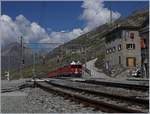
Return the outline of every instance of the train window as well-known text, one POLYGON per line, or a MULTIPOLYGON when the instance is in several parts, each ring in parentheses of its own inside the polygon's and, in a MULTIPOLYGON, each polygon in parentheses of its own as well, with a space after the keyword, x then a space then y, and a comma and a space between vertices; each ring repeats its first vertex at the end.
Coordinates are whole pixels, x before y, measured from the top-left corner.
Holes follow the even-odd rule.
POLYGON ((76 65, 71 65, 71 68, 76 68, 76 65))
POLYGON ((78 68, 82 68, 82 65, 77 65, 78 68))
POLYGON ((71 68, 82 68, 82 65, 71 65, 71 68))

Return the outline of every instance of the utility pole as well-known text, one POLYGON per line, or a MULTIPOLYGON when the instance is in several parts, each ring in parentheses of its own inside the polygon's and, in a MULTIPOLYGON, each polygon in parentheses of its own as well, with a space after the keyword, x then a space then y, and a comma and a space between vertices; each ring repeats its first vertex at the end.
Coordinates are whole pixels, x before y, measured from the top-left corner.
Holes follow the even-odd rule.
POLYGON ((87 58, 87 52, 86 51, 87 51, 85 47, 85 67, 86 69, 87 64, 86 66, 87 58))
POLYGON ((110 9, 110 27, 112 24, 112 12, 111 5, 111 1, 110 3, 110 7, 109 5, 110 9))
POLYGON ((20 78, 23 78, 23 71, 22 73, 24 61, 23 56, 23 37, 21 35, 20 45, 21 43, 21 50, 20 55, 21 59, 20 68, 20 78))
POLYGON ((33 77, 31 78, 35 79, 36 75, 35 77, 35 52, 33 52, 33 66, 32 71, 33 77))
MULTIPOLYGON (((85 49, 84 48, 85 54, 85 69, 87 65, 86 66, 87 58, 87 52, 86 47, 84 47, 85 49)), ((87 37, 88 40, 88 34, 86 35, 87 37)))

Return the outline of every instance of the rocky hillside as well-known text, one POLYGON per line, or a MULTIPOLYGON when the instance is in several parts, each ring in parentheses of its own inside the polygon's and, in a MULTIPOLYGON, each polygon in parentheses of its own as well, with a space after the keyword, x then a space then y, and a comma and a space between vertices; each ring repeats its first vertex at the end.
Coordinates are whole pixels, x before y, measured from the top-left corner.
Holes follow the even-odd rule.
MULTIPOLYGON (((20 67, 21 59, 20 54, 21 56, 20 52, 21 54, 21 47, 19 43, 15 42, 14 43, 10 43, 10 44, 2 48, 1 53, 1 67, 2 71, 7 70, 18 69, 20 67)), ((24 49, 24 53, 25 65, 27 65, 31 63, 32 63, 32 50, 30 49, 24 49)))
POLYGON ((143 9, 145 10, 141 10, 135 11, 129 16, 125 18, 121 18, 117 20, 110 25, 111 24, 106 24, 102 25, 91 31, 87 33, 82 35, 75 39, 68 42, 63 45, 59 46, 59 47, 54 49, 49 55, 49 58, 54 58, 61 59, 59 60, 63 63, 71 62, 69 61, 75 60, 79 60, 83 62, 87 60, 89 60, 96 57, 100 58, 98 61, 97 65, 99 66, 99 64, 103 61, 101 61, 104 57, 104 43, 105 39, 103 39, 103 35, 115 28, 119 25, 128 26, 128 25, 132 26, 136 26, 140 27, 145 20, 149 17, 149 10, 147 9, 143 9))

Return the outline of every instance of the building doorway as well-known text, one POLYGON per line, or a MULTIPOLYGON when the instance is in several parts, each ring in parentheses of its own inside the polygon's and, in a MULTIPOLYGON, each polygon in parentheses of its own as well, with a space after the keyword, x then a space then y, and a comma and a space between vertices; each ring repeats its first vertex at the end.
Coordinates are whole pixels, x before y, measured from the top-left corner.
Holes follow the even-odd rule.
POLYGON ((135 67, 136 65, 136 58, 134 57, 127 57, 126 62, 127 60, 127 66, 130 67, 135 67))

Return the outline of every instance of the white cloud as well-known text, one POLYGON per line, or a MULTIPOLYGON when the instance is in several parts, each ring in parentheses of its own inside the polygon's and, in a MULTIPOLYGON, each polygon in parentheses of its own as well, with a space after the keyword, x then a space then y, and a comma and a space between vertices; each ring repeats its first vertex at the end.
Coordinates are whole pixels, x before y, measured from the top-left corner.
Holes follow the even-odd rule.
POLYGON ((60 32, 52 32, 50 35, 51 38, 53 42, 66 42, 71 40, 81 35, 83 32, 80 28, 76 28, 71 31, 69 32, 62 31, 60 32))
POLYGON ((22 15, 20 15, 16 17, 15 23, 17 24, 20 31, 22 35, 27 42, 38 42, 42 39, 50 38, 49 37, 47 33, 44 28, 43 28, 38 24, 36 22, 32 22, 32 23, 28 20, 22 15))
POLYGON ((0 18, 0 24, 1 28, 0 28, 2 45, 11 43, 12 42, 18 41, 20 36, 24 36, 23 37, 26 42, 38 42, 42 39, 48 39, 49 37, 49 36, 45 30, 44 28, 43 28, 35 22, 32 22, 32 23, 28 20, 22 15, 17 16, 15 21, 13 21, 10 17, 6 15, 2 15, 0 18))
MULTIPOLYGON (((99 0, 84 0, 84 1, 81 7, 83 8, 83 13, 81 16, 81 17, 87 24, 84 29, 76 28, 70 31, 66 31, 64 30, 56 32, 51 29, 50 28, 50 33, 49 33, 37 23, 35 22, 30 22, 27 18, 22 15, 17 16, 15 20, 12 20, 10 16, 4 15, 0 16, 0 23, 1 43, 2 45, 7 44, 8 44, 11 42, 18 41, 20 36, 24 36, 23 37, 26 42, 66 42, 71 40, 81 35, 82 34, 87 32, 92 29, 109 21, 109 18, 110 14, 109 9, 105 8, 103 2, 99 0)), ((113 18, 114 20, 120 17, 120 14, 117 12, 112 12, 113 14, 113 18)))
POLYGON ((22 15, 17 16, 15 20, 13 21, 10 17, 6 15, 2 15, 0 18, 0 23, 1 29, 0 27, 1 37, 2 45, 4 44, 8 44, 12 42, 18 41, 20 36, 24 36, 23 37, 26 42, 66 42, 71 40, 77 37, 82 34, 82 30, 78 28, 76 28, 69 32, 65 32, 64 30, 60 32, 56 32, 54 31, 49 34, 46 32, 44 28, 43 28, 35 22, 31 22, 28 20, 22 15))
MULTIPOLYGON (((87 24, 87 27, 86 25, 85 29, 90 30, 100 25, 104 24, 110 20, 110 11, 109 9, 104 7, 104 5, 103 1, 99 0, 84 0, 82 7, 84 10, 83 9, 83 14, 81 15, 81 19, 85 20, 87 24)), ((117 12, 112 11, 113 19, 114 20, 120 17, 120 14, 117 12)))
POLYGON ((17 37, 21 35, 17 26, 10 17, 6 15, 2 15, 0 18, 0 30, 1 44, 4 45, 2 44, 7 44, 13 41, 16 41, 17 37))

